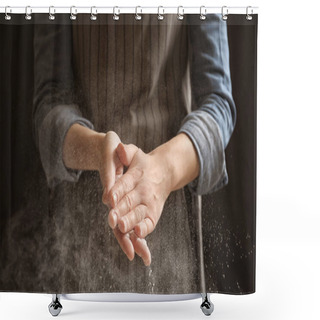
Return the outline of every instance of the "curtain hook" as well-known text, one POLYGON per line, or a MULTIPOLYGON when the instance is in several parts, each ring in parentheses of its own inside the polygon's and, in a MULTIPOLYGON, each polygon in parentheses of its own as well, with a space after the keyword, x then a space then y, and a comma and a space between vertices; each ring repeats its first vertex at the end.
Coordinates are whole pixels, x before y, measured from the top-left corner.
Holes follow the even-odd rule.
POLYGON ((142 14, 142 10, 141 6, 136 6, 135 11, 135 19, 139 21, 140 20, 142 19, 142 16, 138 14, 138 8, 140 8, 140 14, 142 14))
POLYGON ((158 6, 158 20, 162 21, 163 19, 164 21, 164 10, 163 6, 158 6), (162 14, 160 14, 160 8, 162 8, 162 14))
POLYGON ((184 16, 184 10, 183 6, 179 6, 177 10, 177 19, 179 20, 183 20, 184 16), (183 12, 180 12, 181 11, 183 12))
POLYGON ((252 14, 253 14, 253 10, 251 6, 248 6, 246 9, 246 18, 249 22, 250 21, 253 19, 252 14), (249 7, 251 10, 251 14, 249 14, 249 7))
POLYGON ((55 10, 54 6, 50 6, 49 9, 49 20, 55 20, 55 10))
POLYGON ((12 11, 10 7, 11 6, 6 6, 5 9, 5 20, 11 20, 11 18, 10 14, 12 11))
POLYGON ((205 6, 201 6, 200 9, 200 20, 205 20, 206 18, 207 11, 205 6))
POLYGON ((92 6, 91 9, 91 14, 90 18, 92 21, 96 21, 97 20, 97 16, 98 12, 96 7, 94 6, 92 6), (95 8, 95 14, 93 11, 95 8))
POLYGON ((77 10, 75 6, 72 6, 70 9, 70 19, 72 20, 76 20, 77 10))
POLYGON ((31 20, 32 16, 31 18, 32 10, 30 6, 27 6, 25 10, 25 19, 27 20, 31 20))
POLYGON ((223 6, 221 11, 222 17, 222 18, 225 22, 228 18, 228 8, 227 6, 223 6))
POLYGON ((119 20, 119 17, 120 11, 118 7, 119 6, 115 6, 114 8, 113 6, 113 20, 117 20, 115 21, 119 20), (116 8, 118 12, 116 14, 116 8))

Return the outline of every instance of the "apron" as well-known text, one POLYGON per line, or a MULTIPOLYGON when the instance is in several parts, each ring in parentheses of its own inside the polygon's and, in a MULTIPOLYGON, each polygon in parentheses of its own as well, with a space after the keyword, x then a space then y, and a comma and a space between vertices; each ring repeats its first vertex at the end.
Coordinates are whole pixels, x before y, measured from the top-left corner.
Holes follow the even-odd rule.
MULTIPOLYGON (((88 17, 84 15, 78 15, 78 23, 73 26, 73 65, 78 103, 84 116, 92 122, 96 131, 100 132, 115 131, 124 143, 133 143, 147 153, 176 135, 184 118, 191 109, 191 96, 187 25, 183 22, 177 20, 176 15, 166 15, 165 22, 158 21, 156 15, 143 15, 142 21, 136 21, 133 15, 122 14, 119 21, 113 21, 112 15, 101 15, 96 23, 82 24, 88 17)), ((154 231, 146 239, 152 255, 152 262, 150 267, 144 266, 142 259, 136 255, 134 260, 130 262, 122 251, 107 221, 108 209, 101 201, 102 188, 98 172, 83 171, 77 183, 63 182, 51 192, 50 211, 54 225, 56 237, 56 245, 51 249, 56 251, 55 266, 61 266, 58 283, 60 283, 59 292, 125 292, 171 294, 195 293, 203 292, 201 222, 200 197, 192 195, 187 187, 171 193, 165 203, 161 217, 154 231)))

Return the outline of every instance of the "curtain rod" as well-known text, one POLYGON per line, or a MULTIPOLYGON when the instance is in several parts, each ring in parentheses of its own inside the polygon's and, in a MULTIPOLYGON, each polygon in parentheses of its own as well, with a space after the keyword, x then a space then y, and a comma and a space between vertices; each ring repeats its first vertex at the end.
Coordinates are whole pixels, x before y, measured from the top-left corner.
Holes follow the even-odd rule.
POLYGON ((182 6, 176 7, 165 7, 161 6, 155 7, 147 7, 143 6, 131 7, 120 6, 110 7, 86 7, 78 6, 64 7, 56 6, 46 7, 28 6, 24 7, 12 6, 0 6, 0 13, 15 14, 23 14, 30 15, 34 13, 42 13, 61 14, 65 13, 78 14, 85 14, 85 13, 97 15, 98 14, 139 14, 177 14, 181 15, 186 14, 203 14, 201 15, 219 13, 224 15, 233 14, 245 14, 249 15, 258 13, 258 7, 253 7, 249 6, 245 7, 229 7, 225 6, 215 7, 207 7, 203 6, 195 7, 186 7, 182 6))

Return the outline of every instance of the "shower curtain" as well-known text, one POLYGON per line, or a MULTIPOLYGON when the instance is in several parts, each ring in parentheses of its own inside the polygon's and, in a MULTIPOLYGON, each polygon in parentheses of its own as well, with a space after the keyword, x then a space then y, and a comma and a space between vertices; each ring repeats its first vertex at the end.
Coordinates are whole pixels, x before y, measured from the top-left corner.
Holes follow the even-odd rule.
POLYGON ((79 14, 72 21, 69 14, 58 14, 50 21, 47 14, 36 13, 27 21, 23 15, 13 14, 9 21, 0 13, 0 144, 1 152, 0 173, 0 291, 56 293, 125 292, 162 294, 209 293, 246 294, 255 292, 256 190, 256 130, 257 14, 248 21, 243 14, 230 14, 225 21, 220 14, 207 14, 205 19, 199 19, 199 14, 187 14, 179 20, 176 14, 166 14, 162 21, 154 14, 143 14, 140 20, 131 14, 121 14, 118 20, 111 14, 99 14, 96 20, 90 20, 90 14, 79 14))

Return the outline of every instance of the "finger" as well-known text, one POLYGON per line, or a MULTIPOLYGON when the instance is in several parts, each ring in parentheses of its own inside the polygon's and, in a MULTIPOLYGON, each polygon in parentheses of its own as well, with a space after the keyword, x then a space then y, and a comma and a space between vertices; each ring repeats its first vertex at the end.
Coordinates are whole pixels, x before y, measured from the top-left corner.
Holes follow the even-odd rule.
POLYGON ((123 175, 123 173, 124 169, 122 164, 121 164, 117 166, 115 176, 116 174, 116 182, 117 180, 117 179, 123 175))
POLYGON ((117 145, 121 142, 119 137, 116 133, 112 131, 108 131, 105 136, 104 143, 103 151, 104 151, 103 157, 103 161, 101 176, 102 183, 105 188, 105 192, 108 193, 111 188, 114 184, 117 171, 119 172, 123 166, 120 161, 116 152, 117 145))
POLYGON ((110 158, 110 156, 106 156, 105 160, 106 162, 103 168, 101 173, 104 187, 102 197, 102 202, 107 205, 108 205, 108 198, 107 196, 110 190, 114 185, 116 181, 117 175, 118 174, 120 173, 121 169, 122 168, 116 167, 116 164, 113 158, 113 157, 115 153, 114 151, 113 154, 110 158))
POLYGON ((127 214, 121 217, 118 217, 118 225, 121 232, 125 233, 130 231, 138 224, 142 221, 144 220, 144 219, 147 215, 148 210, 146 206, 141 204, 137 206, 131 211, 127 214))
MULTIPOLYGON (((136 187, 135 189, 125 195, 124 196, 118 203, 115 208, 112 209, 109 214, 110 215, 115 218, 117 215, 118 219, 127 214, 137 206, 141 203, 141 199, 139 191, 138 193, 136 187)), ((109 224, 112 229, 116 226, 113 224, 111 225, 109 224)), ((114 219, 110 220, 114 222, 114 219)))
MULTIPOLYGON (((116 169, 115 176, 115 182, 117 182, 123 174, 124 168, 122 164, 121 165, 120 161, 119 159, 120 166, 119 163, 116 169)), ((102 202, 107 205, 108 205, 108 198, 107 196, 109 191, 106 186, 105 188, 104 186, 102 198, 102 202)), ((114 181, 109 182, 111 183, 114 181)))
POLYGON ((101 176, 103 187, 102 202, 107 205, 108 204, 108 200, 107 196, 109 191, 114 184, 116 179, 115 172, 116 169, 111 160, 107 159, 106 158, 106 163, 102 170, 101 171, 101 176))
POLYGON ((118 221, 118 217, 117 212, 112 209, 109 211, 108 218, 108 223, 111 228, 111 229, 115 229, 117 225, 118 221))
POLYGON ((144 238, 152 232, 153 232, 155 228, 155 224, 148 216, 134 227, 134 230, 138 237, 143 238, 144 238))
POLYGON ((131 173, 129 169, 122 177, 117 180, 117 181, 111 189, 107 196, 107 200, 110 205, 114 208, 118 203, 124 196, 135 188, 137 181, 131 173))
POLYGON ((105 182, 104 199, 107 200, 107 195, 112 187, 113 187, 116 181, 116 171, 120 172, 120 169, 116 167, 117 160, 120 161, 116 158, 118 157, 115 151, 112 151, 111 155, 110 155, 106 158, 105 173, 104 171, 105 177, 105 182))
POLYGON ((149 248, 145 239, 138 238, 137 235, 133 232, 130 233, 130 238, 132 242, 135 252, 141 257, 145 265, 145 266, 149 266, 151 263, 151 254, 149 248))
POLYGON ((128 233, 126 234, 121 233, 121 231, 117 228, 116 227, 113 231, 116 238, 120 246, 123 251, 127 256, 130 261, 132 261, 134 258, 134 247, 128 233))
POLYGON ((138 147, 132 144, 127 144, 119 143, 116 149, 117 155, 119 158, 122 164, 128 167, 130 165, 135 154, 138 150, 138 147))

